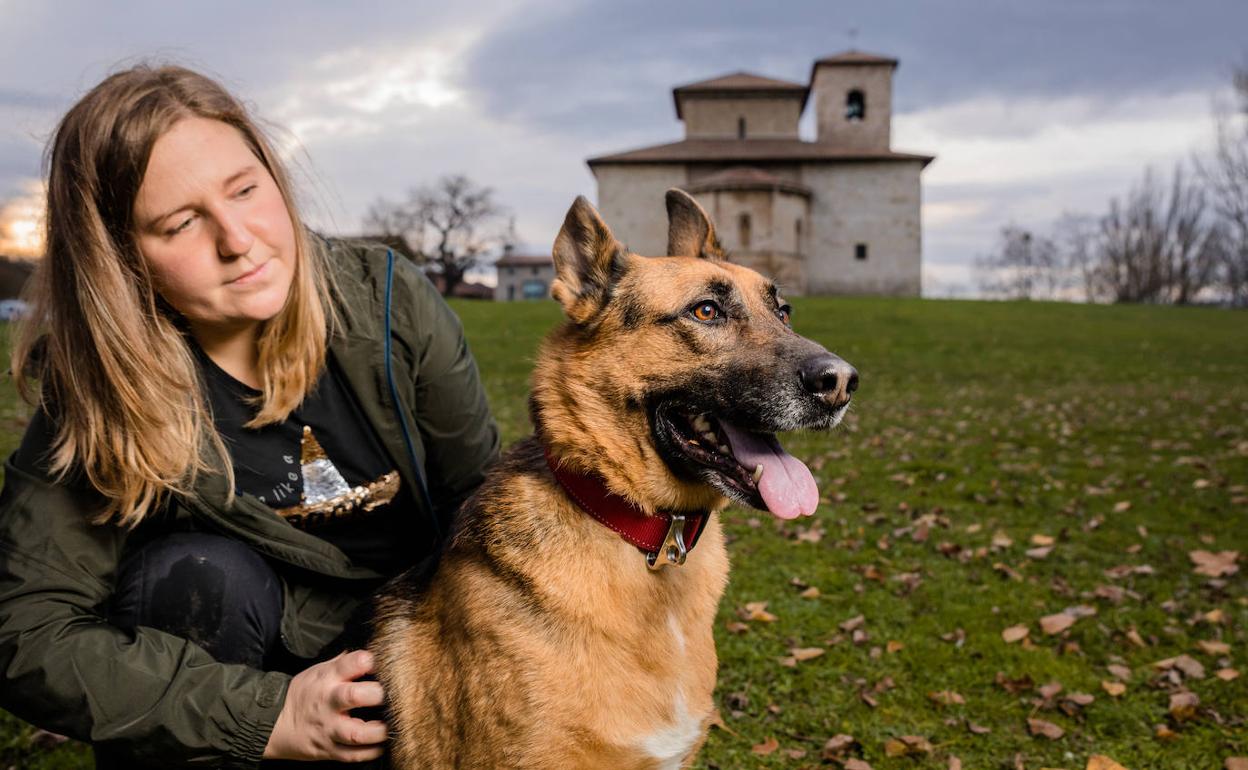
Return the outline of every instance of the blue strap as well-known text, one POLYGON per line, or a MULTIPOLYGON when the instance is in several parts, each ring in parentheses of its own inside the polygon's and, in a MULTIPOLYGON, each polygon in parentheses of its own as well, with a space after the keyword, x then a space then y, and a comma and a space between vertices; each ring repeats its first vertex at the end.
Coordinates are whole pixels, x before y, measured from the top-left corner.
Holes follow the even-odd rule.
POLYGON ((388 249, 385 300, 384 342, 386 375, 394 407, 403 436, 411 465, 420 493, 430 515, 436 538, 440 541, 442 537, 442 530, 437 513, 433 506, 414 447, 394 378, 392 359, 391 316, 393 279, 395 257, 392 250, 388 249))

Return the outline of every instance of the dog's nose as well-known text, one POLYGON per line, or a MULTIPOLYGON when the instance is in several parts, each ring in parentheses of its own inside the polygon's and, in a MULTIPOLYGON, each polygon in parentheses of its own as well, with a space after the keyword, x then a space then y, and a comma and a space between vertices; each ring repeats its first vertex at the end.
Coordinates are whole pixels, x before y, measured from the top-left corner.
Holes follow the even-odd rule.
POLYGON ((822 353, 811 357, 802 362, 799 368, 799 376, 806 391, 825 399, 834 407, 840 407, 847 403, 858 387, 859 377, 857 370, 840 358, 829 353, 822 353))

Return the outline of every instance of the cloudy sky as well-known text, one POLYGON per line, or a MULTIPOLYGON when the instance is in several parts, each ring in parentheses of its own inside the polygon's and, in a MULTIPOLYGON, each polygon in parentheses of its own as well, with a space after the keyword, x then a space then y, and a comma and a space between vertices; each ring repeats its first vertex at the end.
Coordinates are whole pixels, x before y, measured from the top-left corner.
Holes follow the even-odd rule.
MULTIPOLYGON (((894 83, 893 149, 938 156, 923 174, 925 293, 944 297, 971 283, 968 268, 1008 222, 1043 229, 1064 211, 1100 212, 1150 166, 1162 171, 1210 145, 1214 97, 1229 98, 1230 69, 1248 58, 1248 3, 1243 0, 786 0, 782 3, 654 0, 406 0, 365 3, 319 2, 98 3, 75 0, 0 0, 0 252, 13 251, 37 205, 43 147, 62 112, 102 77, 139 59, 175 60, 214 75, 251 104, 295 162, 311 222, 332 232, 356 233, 368 204, 454 172, 491 186, 514 215, 520 240, 532 250, 547 250, 573 197, 597 194, 586 157, 681 139, 670 91, 673 86, 741 70, 805 83, 816 58, 852 47, 901 59, 894 83)), ((814 138, 813 116, 803 118, 803 137, 814 138)))

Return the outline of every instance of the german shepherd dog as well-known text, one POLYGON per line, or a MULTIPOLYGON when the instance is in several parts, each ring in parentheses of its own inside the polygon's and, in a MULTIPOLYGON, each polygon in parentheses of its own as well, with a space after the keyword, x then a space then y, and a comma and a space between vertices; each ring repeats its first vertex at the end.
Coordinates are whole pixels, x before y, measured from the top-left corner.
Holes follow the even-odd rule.
POLYGON ((459 512, 449 544, 435 570, 397 576, 376 599, 371 647, 387 697, 392 768, 427 768, 648 770, 687 767, 701 747, 711 718, 717 665, 712 626, 729 565, 717 512, 733 500, 789 519, 814 513, 819 497, 810 470, 779 447, 775 431, 832 428, 842 419, 858 375, 847 363, 790 329, 790 308, 767 279, 725 259, 706 211, 682 190, 665 195, 669 219, 668 257, 646 257, 627 252, 583 196, 573 203, 552 249, 557 275, 551 290, 567 316, 540 347, 529 402, 535 434, 513 445, 459 512))

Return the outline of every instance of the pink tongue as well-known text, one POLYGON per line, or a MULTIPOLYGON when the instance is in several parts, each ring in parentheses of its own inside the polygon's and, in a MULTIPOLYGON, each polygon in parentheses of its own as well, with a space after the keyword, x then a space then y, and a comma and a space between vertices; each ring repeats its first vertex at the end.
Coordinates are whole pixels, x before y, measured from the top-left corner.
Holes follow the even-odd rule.
POLYGON ((742 465, 751 470, 762 464, 763 474, 758 484, 760 493, 769 511, 782 519, 793 519, 800 515, 811 515, 818 505, 818 491, 811 472, 803 463, 787 453, 774 438, 766 438, 737 428, 722 420, 719 424, 729 439, 733 453, 742 465))

